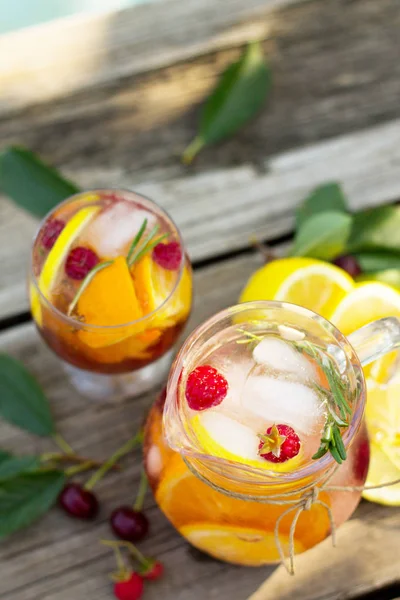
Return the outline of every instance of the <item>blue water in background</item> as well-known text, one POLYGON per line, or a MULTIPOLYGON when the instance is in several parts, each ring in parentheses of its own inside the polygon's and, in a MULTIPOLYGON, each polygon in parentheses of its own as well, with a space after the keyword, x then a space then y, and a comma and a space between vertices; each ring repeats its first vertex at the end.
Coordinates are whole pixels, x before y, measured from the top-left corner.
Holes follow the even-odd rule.
POLYGON ((64 17, 79 14, 93 14, 121 9, 137 4, 147 2, 150 0, 10 0, 0 0, 0 34, 64 17))

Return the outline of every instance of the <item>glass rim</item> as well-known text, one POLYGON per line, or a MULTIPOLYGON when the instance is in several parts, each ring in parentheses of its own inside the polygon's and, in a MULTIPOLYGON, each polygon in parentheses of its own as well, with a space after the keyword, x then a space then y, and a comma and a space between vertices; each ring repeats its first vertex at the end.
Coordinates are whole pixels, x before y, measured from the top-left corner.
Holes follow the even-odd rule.
MULTIPOLYGON (((268 308, 285 309, 318 321, 327 331, 331 333, 348 358, 349 354, 346 344, 352 350, 353 356, 352 362, 356 361, 357 371, 353 370, 360 385, 350 423, 343 435, 343 440, 346 450, 350 447, 361 425, 364 412, 366 391, 365 379, 360 361, 356 352, 346 336, 333 324, 326 318, 311 310, 292 303, 272 300, 262 300, 245 302, 231 306, 217 313, 198 326, 187 338, 180 349, 174 363, 167 387, 167 400, 170 392, 170 386, 175 389, 182 370, 185 366, 187 353, 192 351, 192 346, 198 338, 223 319, 247 310, 260 310, 268 308)), ((329 452, 321 458, 308 462, 302 467, 290 472, 277 472, 263 468, 251 467, 244 465, 239 465, 243 472, 252 472, 256 469, 258 475, 265 474, 265 481, 249 481, 245 483, 256 485, 272 485, 299 481, 323 471, 339 466, 329 452)), ((183 449, 182 453, 187 455, 190 460, 190 455, 200 462, 206 461, 211 470, 210 463, 201 452, 187 452, 183 449)), ((236 461, 215 457, 218 464, 224 462, 234 467, 239 466, 236 461)), ((178 417, 180 421, 180 425, 184 427, 182 416, 178 410, 178 417)), ((166 415, 164 410, 164 420, 166 415)))
MULTIPOLYGON (((34 287, 42 303, 59 318, 68 324, 80 329, 96 330, 103 331, 110 331, 135 325, 150 319, 163 309, 175 293, 182 279, 186 260, 186 250, 180 230, 173 219, 166 210, 150 198, 138 192, 124 188, 96 188, 82 190, 70 196, 58 204, 42 218, 34 235, 32 241, 32 247, 30 255, 30 265, 29 270, 30 282, 34 287), (80 199, 79 197, 88 194, 109 194, 134 195, 145 200, 151 204, 163 214, 173 227, 177 235, 182 252, 181 261, 175 283, 171 291, 162 303, 155 309, 149 313, 135 320, 115 325, 107 325, 89 324, 83 323, 72 317, 67 315, 55 307, 39 288, 38 281, 33 269, 33 249, 41 231, 43 226, 56 210, 74 200, 80 199)), ((92 199, 90 203, 95 203, 92 199)))

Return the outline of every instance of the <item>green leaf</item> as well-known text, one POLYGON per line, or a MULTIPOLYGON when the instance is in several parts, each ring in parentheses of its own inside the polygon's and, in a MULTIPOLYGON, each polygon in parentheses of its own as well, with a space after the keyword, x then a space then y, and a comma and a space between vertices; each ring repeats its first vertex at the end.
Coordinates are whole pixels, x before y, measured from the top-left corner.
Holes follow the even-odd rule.
POLYGON ((0 449, 0 465, 3 461, 7 460, 12 457, 12 454, 6 451, 0 449))
POLYGON ((3 538, 27 526, 45 514, 56 501, 65 483, 66 478, 64 473, 60 471, 49 471, 47 472, 26 474, 12 478, 0 483, 0 538, 3 538))
POLYGON ((234 134, 239 129, 261 109, 272 84, 271 72, 264 59, 262 48, 260 42, 252 42, 247 47, 238 61, 230 65, 222 75, 216 87, 204 105, 201 117, 199 130, 198 134, 185 151, 182 158, 184 163, 189 164, 200 150, 206 145, 215 143, 234 134))
POLYGON ((400 206, 383 206, 357 213, 354 217, 352 230, 348 246, 347 251, 352 253, 375 249, 386 250, 392 250, 396 252, 400 252, 400 206))
POLYGON ((41 462, 39 457, 35 456, 31 456, 15 457, 12 456, 2 461, 0 460, 0 483, 5 480, 10 479, 20 474, 29 472, 37 470, 41 466, 41 462))
POLYGON ((65 179, 53 168, 46 164, 31 151, 23 147, 11 146, 0 153, 0 189, 16 203, 35 215, 42 218, 55 206, 61 201, 79 191, 76 185, 65 179))
POLYGON ((378 281, 399 289, 400 291, 400 269, 389 269, 387 270, 374 272, 372 273, 365 273, 360 275, 356 278, 357 282, 372 281, 378 281))
POLYGON ((365 272, 383 271, 389 269, 400 269, 400 248, 399 252, 375 251, 356 253, 354 255, 360 265, 361 269, 365 272))
POLYGON ((297 211, 296 218, 296 227, 298 228, 302 226, 306 220, 321 212, 334 212, 347 213, 348 211, 346 204, 346 200, 340 185, 336 183, 327 183, 316 188, 311 193, 304 201, 297 211))
POLYGON ((34 434, 41 436, 49 436, 53 434, 55 430, 48 401, 40 386, 36 380, 26 369, 21 362, 5 354, 0 354, 0 416, 11 423, 34 434))
POLYGON ((324 260, 330 260, 342 253, 346 245, 351 230, 352 216, 343 213, 330 211, 317 214, 307 219, 297 231, 291 253, 292 256, 305 256, 317 258, 324 260))

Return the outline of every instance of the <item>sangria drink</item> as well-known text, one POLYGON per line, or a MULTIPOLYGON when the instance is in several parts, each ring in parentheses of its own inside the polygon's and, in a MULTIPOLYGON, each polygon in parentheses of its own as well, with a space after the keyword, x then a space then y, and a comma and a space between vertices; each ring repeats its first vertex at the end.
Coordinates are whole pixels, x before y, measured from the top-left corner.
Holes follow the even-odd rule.
POLYGON ((179 232, 170 217, 153 202, 135 193, 126 191, 99 190, 78 194, 57 206, 42 222, 33 244, 30 278, 30 298, 32 315, 40 333, 52 350, 67 363, 74 382, 80 390, 94 396, 106 396, 119 387, 128 387, 131 393, 139 393, 158 382, 170 365, 168 353, 182 330, 190 312, 192 279, 190 266, 179 232))
POLYGON ((332 520, 337 527, 351 516, 360 499, 360 491, 329 489, 333 487, 362 486, 366 478, 369 460, 369 445, 363 419, 365 388, 360 362, 347 340, 325 319, 301 307, 275 302, 253 302, 231 308, 215 316, 195 331, 185 343, 173 366, 166 391, 154 405, 148 419, 145 437, 145 466, 157 503, 178 531, 193 545, 219 559, 243 565, 256 566, 277 561, 290 553, 299 553, 317 544, 331 533, 332 520), (298 506, 303 507, 297 516, 293 539, 290 532, 298 506))

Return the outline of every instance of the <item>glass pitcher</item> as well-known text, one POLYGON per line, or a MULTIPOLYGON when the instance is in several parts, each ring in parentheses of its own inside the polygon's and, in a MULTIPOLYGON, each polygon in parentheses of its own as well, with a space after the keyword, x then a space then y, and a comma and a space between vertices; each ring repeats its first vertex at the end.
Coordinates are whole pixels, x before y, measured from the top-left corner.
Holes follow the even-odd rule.
POLYGON ((313 547, 349 518, 357 506, 367 474, 369 461, 369 444, 363 417, 365 401, 365 385, 362 367, 396 347, 400 340, 400 325, 396 318, 388 318, 369 324, 346 338, 328 321, 307 309, 287 303, 262 301, 240 304, 217 314, 194 331, 184 344, 171 370, 167 388, 152 408, 147 422, 145 440, 145 467, 158 505, 177 530, 194 546, 218 559, 242 565, 255 566, 271 563, 313 547), (219 397, 213 406, 194 402, 188 393, 188 380, 193 388, 193 372, 201 365, 213 368, 212 392, 219 397), (288 432, 287 426, 294 432, 296 456, 282 456, 284 436, 275 435, 288 432), (349 409, 343 411, 336 402, 338 392, 349 409), (275 431, 274 446, 262 445, 273 437, 275 431), (336 424, 337 430, 333 438, 329 427, 336 424))

